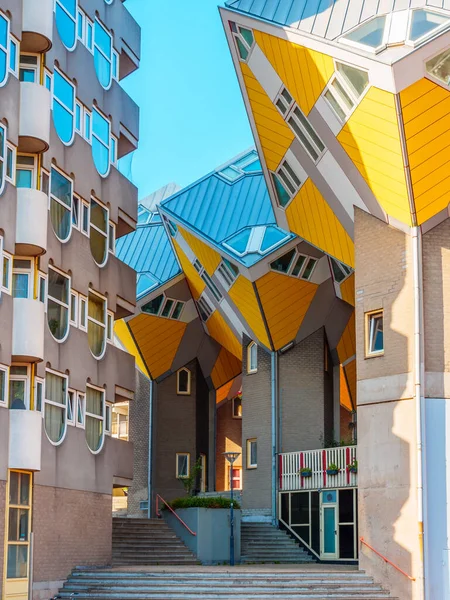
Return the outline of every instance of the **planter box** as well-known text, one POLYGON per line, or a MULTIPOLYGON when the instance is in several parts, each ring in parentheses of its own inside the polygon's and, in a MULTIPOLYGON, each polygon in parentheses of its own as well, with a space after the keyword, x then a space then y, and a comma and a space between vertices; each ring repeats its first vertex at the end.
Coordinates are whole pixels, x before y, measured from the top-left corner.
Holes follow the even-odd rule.
MULTIPOLYGON (((176 534, 204 565, 230 562, 230 513, 229 509, 186 508, 175 511, 178 515, 197 535, 193 536, 178 520, 169 510, 162 511, 165 519, 176 534)), ((241 511, 234 509, 234 538, 235 562, 240 563, 241 517, 241 511)))

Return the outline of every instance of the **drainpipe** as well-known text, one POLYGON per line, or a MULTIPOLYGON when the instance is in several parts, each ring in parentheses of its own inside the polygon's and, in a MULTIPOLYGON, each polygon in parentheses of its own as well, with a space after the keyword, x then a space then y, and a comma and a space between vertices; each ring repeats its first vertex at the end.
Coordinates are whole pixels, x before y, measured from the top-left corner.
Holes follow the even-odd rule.
POLYGON ((422 304, 423 294, 421 233, 420 228, 416 226, 412 230, 413 269, 414 285, 414 358, 415 362, 414 371, 416 427, 417 447, 417 497, 419 548, 420 553, 418 574, 419 592, 421 598, 426 598, 425 585, 424 556, 423 498, 424 458, 423 446, 424 416, 423 412, 424 400, 423 386, 424 378, 424 336, 423 309, 422 304))
POLYGON ((277 524, 277 458, 277 402, 278 380, 278 356, 276 351, 271 352, 271 407, 272 453, 272 475, 271 479, 272 491, 272 523, 275 527, 277 524))
POLYGON ((152 380, 150 380, 149 403, 149 418, 148 441, 148 478, 147 482, 148 490, 148 503, 147 518, 150 519, 151 517, 152 508, 151 504, 152 498, 152 454, 153 420, 153 411, 154 389, 155 382, 152 380))

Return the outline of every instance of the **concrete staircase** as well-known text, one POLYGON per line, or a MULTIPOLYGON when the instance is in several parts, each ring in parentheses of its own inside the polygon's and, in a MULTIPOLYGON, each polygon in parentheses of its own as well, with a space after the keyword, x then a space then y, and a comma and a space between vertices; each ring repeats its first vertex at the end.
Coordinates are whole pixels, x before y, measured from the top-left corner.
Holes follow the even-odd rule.
POLYGON ((289 564, 309 563, 315 560, 290 537, 286 532, 276 528, 268 523, 247 523, 245 522, 241 524, 241 564, 248 564, 266 563, 289 564))
POLYGON ((113 518, 113 539, 112 543, 113 553, 113 565, 189 565, 200 564, 192 553, 176 535, 163 519, 149 519, 113 518))
POLYGON ((276 599, 294 600, 377 600, 390 598, 389 594, 362 572, 346 569, 334 570, 328 566, 320 570, 308 568, 287 571, 258 567, 238 567, 234 569, 195 567, 186 568, 181 567, 147 570, 93 570, 85 569, 75 570, 57 597, 81 600, 270 600, 276 599))

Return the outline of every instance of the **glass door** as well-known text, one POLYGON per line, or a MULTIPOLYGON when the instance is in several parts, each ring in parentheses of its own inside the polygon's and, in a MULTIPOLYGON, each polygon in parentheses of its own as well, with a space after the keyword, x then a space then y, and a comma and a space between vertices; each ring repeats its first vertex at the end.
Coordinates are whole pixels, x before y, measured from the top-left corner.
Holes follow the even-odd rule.
POLYGON ((337 508, 337 490, 329 490, 327 491, 323 491, 321 497, 321 558, 328 559, 338 558, 338 531, 337 508))
POLYGON ((31 473, 15 471, 9 471, 8 496, 7 543, 5 595, 6 600, 14 598, 14 600, 28 600, 30 542, 31 516, 31 490, 32 478, 31 473))

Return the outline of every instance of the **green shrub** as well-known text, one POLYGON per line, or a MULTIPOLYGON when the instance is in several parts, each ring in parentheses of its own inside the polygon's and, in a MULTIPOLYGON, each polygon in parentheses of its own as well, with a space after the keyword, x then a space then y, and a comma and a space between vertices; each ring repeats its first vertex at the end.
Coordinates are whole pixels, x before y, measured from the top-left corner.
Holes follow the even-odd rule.
MULTIPOLYGON (((171 508, 174 510, 186 508, 198 508, 221 509, 230 509, 230 499, 221 497, 208 497, 188 496, 176 499, 170 503, 171 508)), ((233 500, 233 505, 235 509, 240 509, 239 503, 235 500, 233 500)))

